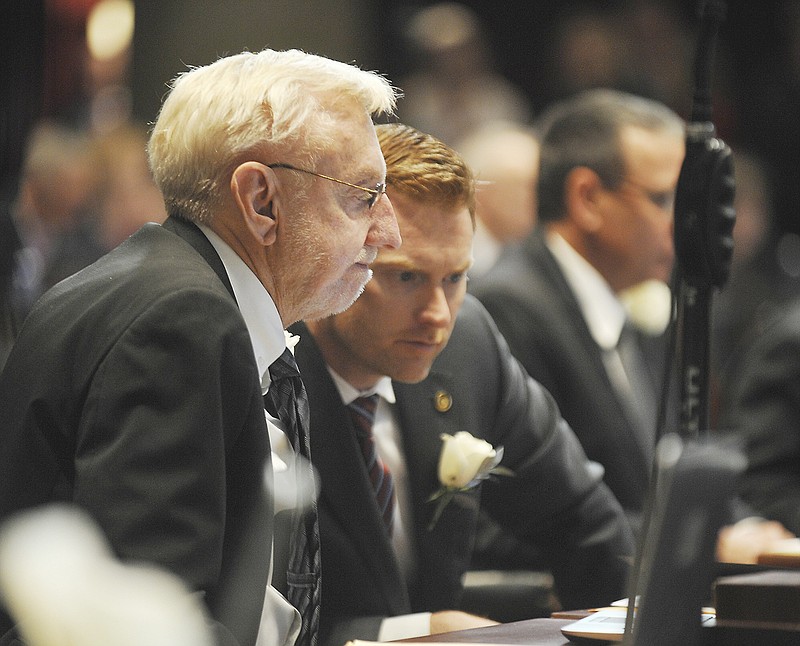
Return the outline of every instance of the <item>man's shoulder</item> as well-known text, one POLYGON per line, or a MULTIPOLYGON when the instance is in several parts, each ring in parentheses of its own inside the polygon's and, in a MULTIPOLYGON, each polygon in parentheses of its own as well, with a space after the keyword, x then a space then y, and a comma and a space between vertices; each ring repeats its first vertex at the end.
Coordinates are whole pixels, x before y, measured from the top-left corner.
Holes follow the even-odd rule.
POLYGON ((221 280, 213 281, 214 271, 195 248, 176 234, 155 223, 148 223, 122 243, 94 263, 65 282, 65 289, 76 285, 89 286, 93 285, 102 290, 113 290, 115 283, 125 283, 130 289, 136 284, 146 291, 154 293, 163 292, 168 293, 183 285, 208 286, 214 288, 223 287, 221 280))
POLYGON ((485 274, 470 283, 470 292, 483 302, 491 304, 488 308, 491 312, 498 303, 513 303, 526 306, 552 300, 563 292, 564 280, 553 257, 547 249, 541 236, 534 236, 523 244, 508 248, 493 267, 485 274))
POLYGON ((489 387, 499 373, 504 362, 510 360, 510 352, 491 316, 480 301, 469 293, 465 298, 446 346, 433 363, 430 376, 423 383, 429 384, 445 378, 450 387, 464 391, 480 391, 489 387))
POLYGON ((202 310, 217 322, 224 314, 237 312, 236 303, 212 268, 192 246, 156 224, 149 224, 91 265, 64 280, 52 288, 39 300, 30 314, 23 329, 28 335, 38 331, 47 337, 47 330, 58 329, 63 334, 89 326, 99 335, 104 333, 112 337, 128 327, 135 320, 146 322, 145 313, 151 312, 159 321, 179 318, 182 313, 202 310))
POLYGON ((446 347, 437 359, 438 364, 441 359, 460 351, 473 352, 480 351, 492 346, 492 335, 497 333, 495 325, 488 311, 478 298, 471 294, 467 294, 457 314, 455 323, 446 347))

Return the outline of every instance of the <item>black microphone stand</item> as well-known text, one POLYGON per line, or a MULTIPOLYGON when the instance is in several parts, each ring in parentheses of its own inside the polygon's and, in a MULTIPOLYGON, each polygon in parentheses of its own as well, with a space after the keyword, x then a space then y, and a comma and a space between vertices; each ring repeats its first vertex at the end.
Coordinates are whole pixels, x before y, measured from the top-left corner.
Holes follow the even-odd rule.
POLYGON ((726 10, 725 3, 718 0, 708 0, 701 8, 701 21, 695 70, 696 86, 690 122, 687 126, 686 154, 678 180, 675 209, 676 282, 678 286, 677 328, 680 354, 679 382, 680 390, 680 433, 682 437, 695 438, 709 430, 709 378, 710 307, 714 289, 722 287, 727 280, 733 249, 732 231, 735 222, 733 161, 731 149, 716 136, 716 130, 711 118, 711 76, 714 48, 720 23, 724 18, 726 10))
MULTIPOLYGON (((680 171, 676 192, 674 231, 676 262, 673 274, 673 289, 677 289, 676 345, 679 349, 679 370, 680 402, 679 435, 686 439, 697 439, 709 431, 709 356, 712 291, 723 286, 729 274, 733 248, 732 232, 735 221, 733 161, 731 149, 716 136, 716 129, 712 121, 712 95, 711 82, 714 52, 720 23, 726 15, 726 4, 721 0, 699 0, 699 12, 701 18, 695 64, 695 90, 690 121, 687 125, 685 158, 680 171)), ((623 642, 630 645, 633 634, 633 623, 643 556, 640 542, 633 566, 623 642)), ((644 510, 643 535, 650 524, 656 486, 655 468, 644 510)))

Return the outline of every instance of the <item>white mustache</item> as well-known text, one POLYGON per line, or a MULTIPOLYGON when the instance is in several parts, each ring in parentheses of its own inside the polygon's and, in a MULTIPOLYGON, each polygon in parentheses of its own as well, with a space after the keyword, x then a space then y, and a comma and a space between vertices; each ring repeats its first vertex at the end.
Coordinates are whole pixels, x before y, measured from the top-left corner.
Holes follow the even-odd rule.
POLYGON ((377 248, 373 247, 363 247, 357 258, 355 262, 358 264, 366 264, 368 265, 375 261, 378 252, 377 248))

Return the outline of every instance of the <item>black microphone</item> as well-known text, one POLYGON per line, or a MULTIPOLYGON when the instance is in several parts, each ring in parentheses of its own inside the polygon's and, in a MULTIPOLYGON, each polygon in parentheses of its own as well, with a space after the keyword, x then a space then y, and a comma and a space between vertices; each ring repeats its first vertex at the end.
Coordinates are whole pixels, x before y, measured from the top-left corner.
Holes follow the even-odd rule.
POLYGON ((735 223, 733 157, 731 150, 717 135, 712 119, 712 73, 714 53, 719 26, 726 13, 725 3, 718 0, 708 0, 700 3, 701 20, 695 65, 696 85, 690 122, 687 124, 686 153, 676 189, 675 226, 676 275, 679 283, 678 314, 680 320, 681 346, 680 390, 681 394, 680 421, 680 435, 692 437, 708 430, 708 379, 711 293, 713 289, 722 287, 728 278, 733 252, 733 227, 735 223))
POLYGON ((733 203, 735 188, 733 172, 733 158, 731 150, 716 134, 716 129, 712 121, 712 86, 711 81, 714 53, 719 25, 726 15, 725 3, 718 0, 709 0, 701 4, 701 22, 695 66, 696 85, 690 121, 687 125, 686 154, 679 177, 676 194, 675 217, 675 241, 676 253, 682 277, 694 286, 709 286, 722 287, 727 280, 733 251, 732 235, 735 218, 733 203))

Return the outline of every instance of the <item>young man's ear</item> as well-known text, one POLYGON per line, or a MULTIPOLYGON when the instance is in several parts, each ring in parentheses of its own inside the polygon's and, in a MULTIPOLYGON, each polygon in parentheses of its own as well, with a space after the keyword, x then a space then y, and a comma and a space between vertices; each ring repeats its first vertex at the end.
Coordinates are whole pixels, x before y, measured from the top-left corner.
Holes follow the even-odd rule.
POLYGON ((580 166, 572 169, 568 174, 565 182, 564 193, 568 214, 573 223, 585 232, 592 233, 599 229, 603 222, 602 209, 599 208, 604 195, 604 188, 601 180, 595 171, 587 167, 580 166))
POLYGON ((276 187, 274 176, 266 166, 258 162, 250 161, 242 164, 233 171, 231 179, 231 192, 249 230, 264 246, 271 244, 275 241, 277 227, 275 213, 275 199, 276 187))

